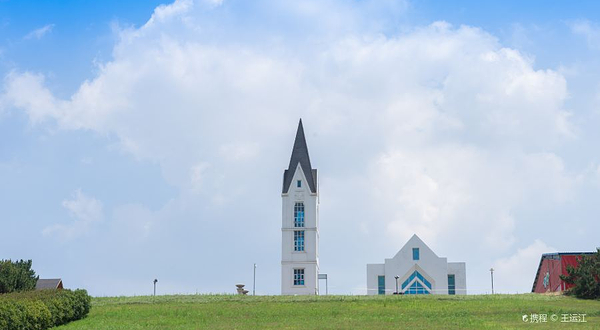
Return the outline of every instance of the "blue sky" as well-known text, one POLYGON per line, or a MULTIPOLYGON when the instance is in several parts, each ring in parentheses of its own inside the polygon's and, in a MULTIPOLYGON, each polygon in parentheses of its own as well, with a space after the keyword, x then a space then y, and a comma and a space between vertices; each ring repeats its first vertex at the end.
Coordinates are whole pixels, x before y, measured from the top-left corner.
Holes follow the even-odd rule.
POLYGON ((159 293, 232 292, 233 283, 251 281, 253 263, 258 263, 257 293, 279 294, 281 174, 289 159, 298 118, 303 118, 313 166, 319 169, 321 184, 321 270, 330 274, 330 293, 365 293, 366 264, 392 257, 415 232, 441 256, 467 263, 467 283, 470 293, 488 292, 488 268, 494 266, 500 292, 522 292, 530 290, 541 252, 591 250, 598 246, 600 161, 597 151, 600 97, 600 20, 597 2, 583 2, 574 7, 558 2, 396 1, 309 1, 296 3, 231 1, 119 2, 86 3, 78 1, 46 2, 0 0, 0 219, 2 223, 0 258, 31 259, 40 277, 62 277, 68 287, 85 287, 94 295, 150 294, 154 277, 159 279, 159 293))

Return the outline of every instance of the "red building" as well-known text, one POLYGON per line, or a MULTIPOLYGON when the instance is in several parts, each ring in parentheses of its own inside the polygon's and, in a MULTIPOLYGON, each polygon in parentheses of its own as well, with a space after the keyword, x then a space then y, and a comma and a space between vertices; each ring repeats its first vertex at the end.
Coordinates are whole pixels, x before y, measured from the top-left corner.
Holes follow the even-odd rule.
POLYGON ((581 256, 595 254, 592 252, 567 252, 565 253, 553 253, 543 254, 540 261, 532 289, 532 292, 538 293, 557 292, 566 290, 572 287, 572 285, 566 283, 560 279, 560 275, 567 275, 567 266, 570 265, 574 267, 578 266, 578 260, 581 256))

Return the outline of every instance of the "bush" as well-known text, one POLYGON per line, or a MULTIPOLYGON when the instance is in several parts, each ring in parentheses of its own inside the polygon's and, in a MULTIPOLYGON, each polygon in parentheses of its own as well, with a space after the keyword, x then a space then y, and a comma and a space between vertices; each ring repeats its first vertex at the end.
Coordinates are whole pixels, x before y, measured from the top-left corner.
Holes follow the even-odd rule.
POLYGON ((19 293, 4 294, 0 296, 0 329, 13 330, 13 329, 26 330, 32 329, 39 330, 46 329, 86 317, 89 312, 91 304, 91 298, 85 290, 42 290, 19 293))
POLYGON ((600 299, 600 247, 595 254, 586 256, 585 255, 578 259, 578 263, 577 267, 567 266, 567 276, 561 275, 561 279, 567 283, 575 285, 567 293, 583 299, 600 299))
POLYGON ((26 261, 22 260, 14 262, 10 260, 0 260, 0 293, 8 293, 13 292, 34 290, 38 279, 34 272, 31 268, 32 264, 31 260, 26 261))

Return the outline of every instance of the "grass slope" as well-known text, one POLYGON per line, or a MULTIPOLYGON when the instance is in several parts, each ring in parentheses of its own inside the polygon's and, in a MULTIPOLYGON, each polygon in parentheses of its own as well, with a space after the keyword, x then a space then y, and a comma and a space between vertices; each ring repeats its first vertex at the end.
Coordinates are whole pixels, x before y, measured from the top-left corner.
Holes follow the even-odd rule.
POLYGON ((186 295, 146 297, 93 298, 92 309, 87 318, 58 328, 62 330, 73 329, 349 329, 470 329, 600 329, 600 301, 580 300, 568 297, 524 294, 516 295, 438 296, 321 296, 317 297, 297 296, 245 296, 223 295, 186 295), (564 313, 575 313, 586 314, 586 323, 570 323, 552 322, 549 315, 556 314, 560 317, 564 313), (522 314, 548 314, 548 323, 532 324, 522 322, 522 314))

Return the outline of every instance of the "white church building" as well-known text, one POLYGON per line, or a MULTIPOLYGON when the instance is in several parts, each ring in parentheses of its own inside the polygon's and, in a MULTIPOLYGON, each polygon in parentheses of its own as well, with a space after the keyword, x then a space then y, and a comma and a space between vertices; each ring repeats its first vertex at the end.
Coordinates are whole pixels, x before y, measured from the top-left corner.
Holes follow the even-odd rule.
POLYGON ((413 235, 393 258, 387 259, 381 264, 367 264, 367 294, 370 295, 399 293, 404 294, 447 294, 452 295, 457 294, 466 295, 466 266, 464 262, 447 262, 447 258, 438 257, 417 235, 413 235))
POLYGON ((297 131, 290 161, 288 168, 283 174, 282 201, 282 250, 281 269, 282 273, 281 288, 281 295, 314 295, 319 293, 318 283, 319 265, 318 243, 319 239, 318 222, 318 212, 319 198, 318 191, 317 170, 312 168, 301 119, 297 131))

